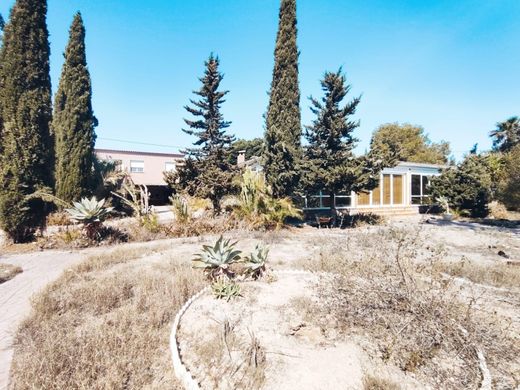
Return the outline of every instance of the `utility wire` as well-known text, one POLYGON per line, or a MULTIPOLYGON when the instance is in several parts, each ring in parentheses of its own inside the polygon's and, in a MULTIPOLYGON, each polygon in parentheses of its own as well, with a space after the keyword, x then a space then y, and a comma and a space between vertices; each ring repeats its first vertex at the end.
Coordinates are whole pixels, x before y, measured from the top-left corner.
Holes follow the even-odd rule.
POLYGON ((117 139, 110 138, 98 137, 99 140, 110 141, 123 143, 132 144, 161 147, 165 148, 169 148, 182 149, 186 147, 184 146, 172 145, 158 144, 141 142, 117 139))

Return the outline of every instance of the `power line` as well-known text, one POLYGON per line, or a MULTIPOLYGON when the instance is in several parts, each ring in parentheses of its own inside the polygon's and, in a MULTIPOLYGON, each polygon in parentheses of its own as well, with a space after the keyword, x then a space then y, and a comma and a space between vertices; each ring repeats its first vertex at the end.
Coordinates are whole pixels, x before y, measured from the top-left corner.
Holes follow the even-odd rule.
POLYGON ((110 141, 123 143, 132 144, 161 147, 165 148, 169 148, 182 149, 186 147, 184 146, 172 145, 158 144, 142 142, 125 140, 117 139, 110 138, 98 137, 99 140, 110 141))

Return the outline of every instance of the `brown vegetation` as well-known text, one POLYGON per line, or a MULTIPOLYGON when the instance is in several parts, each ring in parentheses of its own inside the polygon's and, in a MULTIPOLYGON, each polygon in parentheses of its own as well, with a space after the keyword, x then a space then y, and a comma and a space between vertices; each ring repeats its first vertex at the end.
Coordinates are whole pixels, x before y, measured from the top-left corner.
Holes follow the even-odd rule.
POLYGON ((68 271, 57 281, 49 286, 33 300, 33 313, 22 325, 17 336, 12 371, 12 384, 15 389, 44 388, 48 389, 113 388, 179 388, 173 376, 169 347, 169 335, 174 314, 185 301, 202 287, 204 283, 199 273, 173 259, 166 259, 150 264, 142 260, 144 255, 152 255, 153 249, 120 250, 94 257, 68 271))
MULTIPOLYGON (((425 246, 420 231, 392 228, 358 237, 357 241, 340 242, 332 238, 321 243, 320 254, 317 258, 307 262, 307 267, 335 273, 335 277, 324 277, 319 289, 322 303, 322 314, 332 312, 338 322, 338 327, 344 334, 361 336, 376 356, 406 372, 413 372, 418 378, 434 387, 451 388, 476 388, 481 380, 477 350, 483 351, 497 388, 506 388, 518 385, 520 343, 508 320, 493 313, 474 310, 478 297, 463 297, 454 278, 444 273, 439 265, 444 255, 442 250, 425 246)), ((503 277, 499 283, 509 283, 513 280, 503 277)), ((314 318, 321 318, 314 312, 314 318)))
POLYGON ((9 264, 6 264, 0 263, 0 284, 8 281, 15 277, 15 276, 23 271, 21 267, 9 264))

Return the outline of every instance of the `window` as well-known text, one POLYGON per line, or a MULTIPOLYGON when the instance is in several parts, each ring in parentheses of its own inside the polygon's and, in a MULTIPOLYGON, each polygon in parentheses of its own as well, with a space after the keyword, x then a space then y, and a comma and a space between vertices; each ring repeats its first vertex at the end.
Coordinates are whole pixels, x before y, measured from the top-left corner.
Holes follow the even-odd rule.
POLYGON ((427 204, 429 200, 429 190, 428 186, 429 182, 429 176, 417 174, 413 174, 412 177, 411 190, 412 204, 417 205, 427 204))
POLYGON ((393 203, 394 205, 398 205, 403 204, 403 176, 401 175, 393 175, 393 203))
POLYGON ((130 172, 133 173, 143 173, 144 171, 144 161, 131 160, 130 163, 130 172))
MULTIPOLYGON (((318 195, 313 195, 304 197, 304 208, 311 209, 326 209, 331 207, 332 197, 321 193, 318 195)), ((351 206, 351 196, 342 194, 334 196, 335 208, 346 208, 351 206)))
POLYGON ((176 164, 173 162, 166 162, 165 165, 165 172, 172 172, 176 170, 176 164))

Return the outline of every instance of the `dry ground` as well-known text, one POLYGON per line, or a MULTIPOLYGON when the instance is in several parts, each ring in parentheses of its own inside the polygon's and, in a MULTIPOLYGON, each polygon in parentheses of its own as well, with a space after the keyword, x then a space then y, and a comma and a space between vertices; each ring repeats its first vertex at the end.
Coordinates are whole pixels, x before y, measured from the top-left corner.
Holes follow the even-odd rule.
MULTIPOLYGON (((167 240, 159 244, 144 244, 136 251, 135 246, 123 246, 115 252, 98 255, 73 268, 32 300, 33 312, 19 330, 12 369, 12 380, 16 388, 171 388, 176 386, 171 369, 168 341, 172 316, 185 299, 205 284, 200 275, 189 268, 189 260, 203 242, 209 244, 215 237, 167 240)), ((392 222, 391 226, 358 228, 353 230, 299 229, 274 233, 233 233, 240 241, 240 249, 249 250, 260 240, 271 246, 271 267, 278 269, 303 268, 336 272, 342 277, 337 283, 351 280, 346 284, 327 283, 325 287, 338 287, 332 294, 342 298, 342 289, 353 294, 360 289, 344 271, 361 257, 383 260, 381 254, 385 243, 389 244, 387 250, 393 250, 398 240, 390 230, 405 232, 410 236, 420 230, 419 247, 409 255, 420 264, 435 256, 436 273, 455 275, 449 291, 480 315, 498 316, 497 323, 486 323, 493 332, 507 322, 510 327, 498 335, 509 337, 510 330, 516 332, 517 339, 510 339, 512 352, 519 346, 520 292, 515 286, 520 268, 515 265, 520 259, 520 231, 466 224, 420 223, 415 218, 392 222), (500 250, 509 258, 499 255, 500 250)), ((428 375, 437 375, 436 367, 425 363, 432 356, 422 356, 404 361, 384 355, 380 348, 385 336, 395 334, 393 328, 380 334, 359 334, 359 324, 352 324, 344 306, 326 300, 338 310, 326 327, 335 330, 334 343, 355 348, 373 364, 383 364, 393 374, 397 366, 410 384, 419 379, 422 384, 433 386, 439 381, 455 389, 460 383, 443 382, 445 373, 429 382, 428 375)), ((276 351, 275 345, 265 345, 252 335, 244 333, 237 339, 244 357, 254 351, 259 369, 244 371, 255 379, 244 384, 243 388, 260 388, 260 383, 268 384, 280 373, 272 369, 272 354, 262 352, 276 351)), ((496 348, 485 351, 496 384, 518 385, 520 363, 513 356, 507 366, 501 367, 502 359, 494 354, 502 349, 502 344, 497 342, 496 348)), ((311 327, 316 327, 323 337, 323 324, 312 318, 318 312, 310 304, 305 311, 298 304, 297 298, 290 303, 311 327)), ((385 379, 363 374, 359 379, 365 388, 378 388, 378 383, 386 383, 389 388, 399 388, 385 379)), ((318 296, 327 290, 318 281, 312 288, 318 296)), ((218 330, 209 322, 207 331, 218 339, 218 330)), ((410 345, 399 345, 408 355, 413 352, 410 345)), ((296 359, 289 360, 297 373, 300 362, 296 359)), ((479 381, 476 374, 465 380, 473 384, 479 381)), ((471 351, 459 351, 464 356, 474 356, 471 351)), ((455 372, 453 380, 462 380, 455 372)), ((380 315, 392 316, 381 311, 380 315)))

